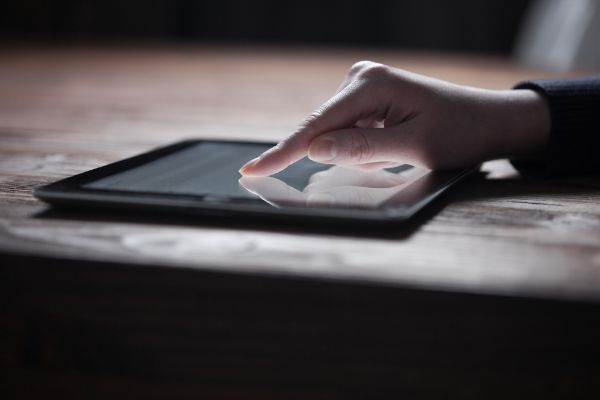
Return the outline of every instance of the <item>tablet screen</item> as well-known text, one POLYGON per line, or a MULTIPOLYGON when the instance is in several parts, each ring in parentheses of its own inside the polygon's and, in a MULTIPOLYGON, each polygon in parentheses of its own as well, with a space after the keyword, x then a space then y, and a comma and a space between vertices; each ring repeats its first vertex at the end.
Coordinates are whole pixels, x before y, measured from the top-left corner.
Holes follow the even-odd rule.
POLYGON ((431 171, 404 164, 389 169, 365 170, 320 164, 305 158, 276 174, 269 177, 242 177, 238 171, 243 164, 268 149, 269 145, 253 143, 198 142, 187 147, 135 167, 84 184, 83 188, 99 190, 170 195, 196 196, 215 201, 227 201, 233 199, 259 199, 276 207, 315 207, 378 208, 411 184, 431 171))

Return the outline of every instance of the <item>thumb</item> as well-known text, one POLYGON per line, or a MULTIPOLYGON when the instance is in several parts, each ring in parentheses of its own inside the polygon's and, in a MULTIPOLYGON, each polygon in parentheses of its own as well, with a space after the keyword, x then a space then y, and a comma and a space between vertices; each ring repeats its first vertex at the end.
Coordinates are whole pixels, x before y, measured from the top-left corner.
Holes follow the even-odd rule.
POLYGON ((281 141, 277 145, 243 166, 239 171, 244 175, 268 175, 279 171, 302 158, 307 154, 309 143, 316 137, 326 132, 353 126, 357 120, 363 119, 377 111, 379 104, 376 97, 370 93, 371 89, 354 86, 345 88, 327 102, 309 118, 308 122, 292 135, 281 141))
POLYGON ((375 162, 396 161, 409 161, 413 158, 410 153, 411 146, 407 143, 407 137, 396 129, 388 128, 351 128, 329 132, 319 136, 310 143, 308 151, 308 156, 311 160, 323 163, 342 165, 356 165, 375 162))

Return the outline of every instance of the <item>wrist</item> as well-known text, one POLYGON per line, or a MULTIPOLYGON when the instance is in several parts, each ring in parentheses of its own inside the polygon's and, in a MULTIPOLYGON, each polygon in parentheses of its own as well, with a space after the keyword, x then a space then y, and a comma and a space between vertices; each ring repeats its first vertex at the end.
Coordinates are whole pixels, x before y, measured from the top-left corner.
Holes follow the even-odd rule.
POLYGON ((546 99, 540 94, 535 91, 527 89, 519 89, 494 92, 492 104, 487 115, 490 132, 492 138, 489 158, 530 158, 541 157, 548 143, 551 125, 550 115, 546 99))

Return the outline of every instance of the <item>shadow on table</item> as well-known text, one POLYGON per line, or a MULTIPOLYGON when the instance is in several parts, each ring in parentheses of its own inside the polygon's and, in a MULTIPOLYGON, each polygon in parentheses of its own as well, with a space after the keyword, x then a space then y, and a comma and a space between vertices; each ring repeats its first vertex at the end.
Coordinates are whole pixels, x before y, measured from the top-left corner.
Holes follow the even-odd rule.
MULTIPOLYGON (((550 199, 557 196, 590 194, 596 192, 600 192, 600 175, 589 175, 574 177, 550 178, 528 178, 517 175, 490 179, 486 174, 482 173, 458 187, 443 199, 448 203, 484 200, 501 200, 512 199, 526 203, 536 204, 535 199, 550 199)), ((543 204, 551 204, 550 200, 543 204)))
POLYGON ((367 225, 362 226, 357 223, 321 223, 312 221, 284 220, 279 221, 271 220, 262 220, 258 217, 226 218, 217 216, 197 215, 157 214, 143 211, 133 214, 129 211, 102 209, 91 211, 85 208, 71 208, 52 206, 35 215, 34 218, 88 222, 121 223, 156 225, 171 225, 191 227, 216 228, 220 229, 273 231, 289 233, 304 233, 336 236, 385 238, 402 240, 411 236, 445 207, 447 203, 443 201, 437 201, 409 220, 403 222, 397 226, 386 225, 382 226, 367 225))

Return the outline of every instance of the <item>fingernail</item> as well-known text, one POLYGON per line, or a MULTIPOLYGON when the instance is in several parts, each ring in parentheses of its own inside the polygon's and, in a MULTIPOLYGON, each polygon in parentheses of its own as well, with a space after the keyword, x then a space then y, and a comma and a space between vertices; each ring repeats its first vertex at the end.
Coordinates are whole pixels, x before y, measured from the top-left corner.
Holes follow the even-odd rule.
POLYGON ((310 146, 308 155, 311 160, 318 161, 328 161, 332 160, 336 157, 337 153, 337 147, 334 141, 323 139, 321 140, 317 140, 310 146))
POLYGON ((257 157, 253 159, 244 164, 239 170, 240 174, 244 174, 250 171, 254 165, 258 162, 259 158, 260 157, 257 157))

